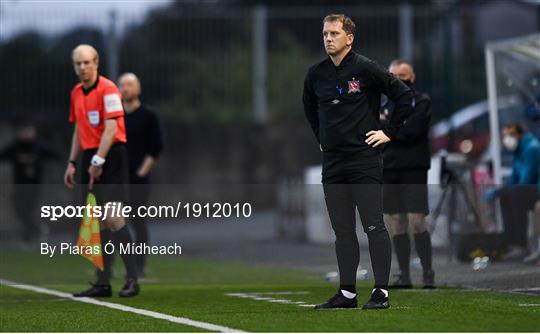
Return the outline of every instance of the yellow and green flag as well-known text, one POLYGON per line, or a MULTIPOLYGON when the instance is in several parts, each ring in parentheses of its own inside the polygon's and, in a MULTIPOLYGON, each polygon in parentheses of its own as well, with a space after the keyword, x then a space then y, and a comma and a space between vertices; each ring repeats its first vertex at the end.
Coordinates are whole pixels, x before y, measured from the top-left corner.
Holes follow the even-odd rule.
MULTIPOLYGON (((81 252, 81 255, 90 261, 95 266, 101 270, 104 269, 101 244, 100 227, 100 223, 98 217, 93 217, 92 210, 84 210, 84 215, 81 223, 77 245, 80 248, 91 248, 92 250, 99 249, 99 253, 93 252, 81 252)), ((96 206, 96 199, 93 193, 89 192, 86 199, 86 204, 92 208, 96 206)))

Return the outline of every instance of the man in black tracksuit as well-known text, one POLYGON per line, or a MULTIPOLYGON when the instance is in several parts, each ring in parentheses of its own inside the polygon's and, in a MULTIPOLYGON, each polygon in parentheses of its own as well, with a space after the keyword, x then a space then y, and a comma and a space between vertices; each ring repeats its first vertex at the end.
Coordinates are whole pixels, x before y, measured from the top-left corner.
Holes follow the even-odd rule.
MULTIPOLYGON (((390 219, 393 232, 393 244, 400 270, 399 276, 390 288, 412 288, 409 265, 410 259, 410 239, 408 231, 408 224, 413 225, 415 246, 423 268, 423 288, 435 288, 434 273, 432 269, 432 257, 430 235, 426 228, 425 217, 429 212, 428 206, 427 173, 430 166, 430 152, 428 135, 431 116, 431 101, 428 95, 414 89, 415 74, 412 66, 403 60, 399 59, 393 61, 390 65, 389 71, 401 80, 414 91, 414 111, 409 116, 393 141, 383 146, 384 173, 384 212, 390 215, 390 219)), ((394 111, 394 105, 392 101, 388 101, 381 109, 381 118, 385 123, 394 111)))
MULTIPOLYGON (((150 174, 163 148, 162 133, 157 114, 140 101, 141 87, 140 81, 134 73, 125 73, 119 77, 119 87, 125 112, 125 123, 128 141, 127 146, 129 166, 131 205, 136 210, 147 205, 151 188, 150 174)), ((132 219, 132 226, 135 232, 136 244, 149 244, 149 234, 146 219, 135 215, 132 219)), ((146 254, 137 254, 135 260, 139 277, 145 277, 146 254)))
POLYGON ((368 236, 370 253, 375 282, 370 300, 363 307, 367 309, 388 308, 388 283, 391 260, 391 248, 389 236, 383 221, 382 206, 382 162, 378 147, 395 137, 405 118, 411 110, 412 92, 406 85, 372 61, 350 50, 355 32, 354 22, 343 14, 331 14, 324 19, 323 38, 328 58, 310 68, 305 79, 303 101, 305 113, 323 152, 323 166, 322 179, 328 211, 336 239, 336 252, 340 276, 340 288, 337 294, 326 302, 316 306, 317 309, 330 308, 353 308, 357 306, 356 295, 356 272, 359 261, 359 247, 356 234, 355 207, 358 208, 364 231, 368 236), (395 102, 396 110, 387 127, 379 131, 380 94, 384 94, 395 102))

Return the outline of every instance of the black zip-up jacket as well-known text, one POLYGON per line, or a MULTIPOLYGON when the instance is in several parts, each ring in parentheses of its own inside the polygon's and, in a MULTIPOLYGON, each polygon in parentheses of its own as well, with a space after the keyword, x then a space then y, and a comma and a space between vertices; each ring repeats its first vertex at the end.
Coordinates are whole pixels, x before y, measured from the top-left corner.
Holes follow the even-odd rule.
MULTIPOLYGON (((408 117, 400 130, 392 141, 384 145, 382 149, 383 155, 383 165, 385 170, 422 169, 430 169, 430 163, 429 128, 432 114, 431 107, 431 99, 427 94, 414 90, 414 109, 411 115, 408 117)), ((394 108, 394 104, 390 101, 383 107, 384 114, 392 115, 394 108)))
POLYGON ((344 58, 339 66, 335 66, 329 57, 321 62, 312 66, 307 73, 304 84, 303 101, 305 114, 324 152, 335 153, 347 153, 360 152, 371 148, 365 141, 367 132, 380 129, 379 114, 381 94, 388 96, 397 106, 387 126, 382 129, 389 138, 393 140, 405 119, 412 110, 412 90, 394 76, 369 59, 356 53, 351 50, 344 58))

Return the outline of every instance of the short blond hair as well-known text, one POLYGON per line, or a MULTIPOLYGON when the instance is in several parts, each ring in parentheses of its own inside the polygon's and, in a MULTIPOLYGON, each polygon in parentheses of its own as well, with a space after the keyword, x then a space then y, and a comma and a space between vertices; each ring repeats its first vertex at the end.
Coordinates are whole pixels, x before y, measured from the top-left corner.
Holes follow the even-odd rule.
POLYGON ((93 46, 86 44, 81 44, 79 45, 73 49, 72 54, 72 59, 75 57, 76 53, 83 51, 88 51, 92 53, 96 62, 99 61, 99 55, 97 51, 93 46))

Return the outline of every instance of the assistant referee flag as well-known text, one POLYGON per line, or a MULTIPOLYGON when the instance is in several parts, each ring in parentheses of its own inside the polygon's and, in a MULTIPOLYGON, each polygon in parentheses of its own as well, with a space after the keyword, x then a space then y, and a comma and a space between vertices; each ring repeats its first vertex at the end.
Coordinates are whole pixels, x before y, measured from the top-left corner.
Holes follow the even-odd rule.
POLYGON ((84 213, 79 232, 79 236, 77 242, 77 246, 81 250, 80 254, 91 262, 96 267, 103 271, 104 268, 101 244, 100 227, 100 223, 97 217, 93 217, 94 215, 90 213, 96 205, 96 199, 94 194, 90 192, 87 196, 86 201, 87 207, 93 208, 89 210, 84 210, 84 213), (86 250, 92 250, 90 251, 84 251, 86 250))

